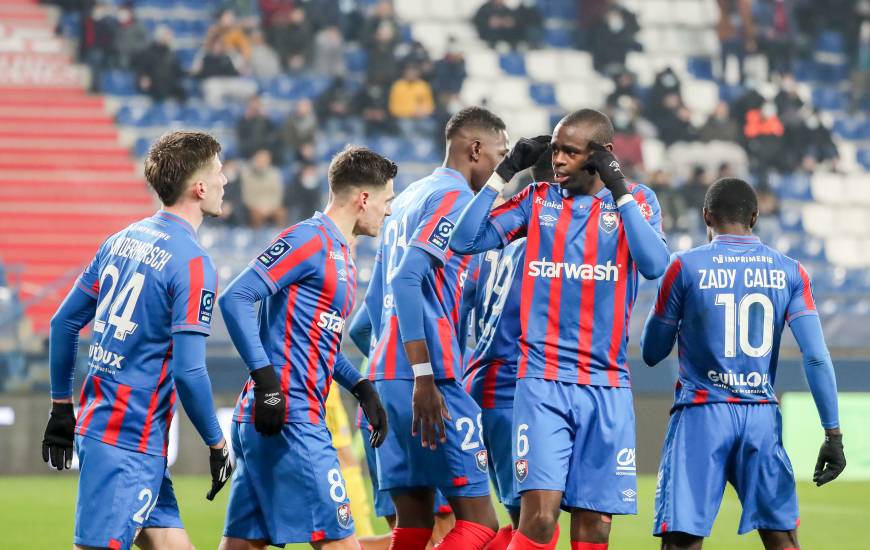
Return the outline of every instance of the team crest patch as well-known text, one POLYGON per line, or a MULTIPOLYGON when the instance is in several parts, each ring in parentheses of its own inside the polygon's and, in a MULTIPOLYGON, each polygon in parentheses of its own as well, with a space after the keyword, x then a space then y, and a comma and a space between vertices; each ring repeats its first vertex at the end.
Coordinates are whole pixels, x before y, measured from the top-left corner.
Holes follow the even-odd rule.
POLYGON ((428 242, 437 248, 443 251, 447 250, 449 238, 455 225, 452 221, 445 217, 441 217, 431 234, 428 238, 428 242))
POLYGON ((199 311, 198 319, 200 323, 210 324, 215 300, 215 294, 213 291, 206 289, 202 289, 201 291, 199 311))
POLYGON ((257 261, 265 267, 268 268, 274 264, 293 247, 281 238, 277 238, 270 246, 270 247, 257 257, 257 261))
POLYGON ((478 468, 481 472, 488 473, 488 455, 487 450, 483 449, 475 453, 475 458, 476 464, 478 468))
POLYGON ((338 523, 341 527, 345 529, 349 526, 351 519, 351 512, 349 504, 341 504, 337 509, 337 519, 338 523))
POLYGON ((653 212, 651 206, 646 202, 642 202, 638 205, 641 213, 648 222, 652 218, 653 212))
POLYGON ((601 214, 599 221, 599 226, 601 230, 607 233, 612 233, 618 226, 619 220, 618 213, 611 211, 606 211, 601 214))
POLYGON ((515 462, 515 476, 518 482, 523 482, 527 478, 528 472, 528 461, 525 459, 517 459, 515 462))

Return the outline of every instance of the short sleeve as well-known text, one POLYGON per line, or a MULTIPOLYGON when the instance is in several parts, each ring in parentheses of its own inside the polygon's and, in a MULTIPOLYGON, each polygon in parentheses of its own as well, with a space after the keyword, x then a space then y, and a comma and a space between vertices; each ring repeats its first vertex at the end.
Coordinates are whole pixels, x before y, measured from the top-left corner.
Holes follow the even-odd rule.
POLYGON ((175 273, 171 285, 172 307, 172 332, 196 332, 210 335, 212 317, 218 288, 217 274, 213 263, 207 255, 201 255, 192 258, 175 273))
POLYGON ((501 237, 503 246, 518 238, 525 237, 531 208, 531 202, 537 188, 535 184, 530 184, 505 202, 492 210, 490 214, 490 222, 495 226, 501 237))
POLYGON ((666 242, 666 237, 663 230, 662 215, 660 204, 655 194, 651 189, 645 187, 637 186, 632 191, 640 211, 644 218, 653 228, 662 240, 666 242))
POLYGON ((786 315, 786 318, 789 323, 793 320, 801 316, 810 314, 817 315, 817 311, 812 290, 812 285, 809 275, 801 264, 797 263, 790 282, 790 297, 786 315))
POLYGON ((279 290, 316 273, 323 264, 323 242, 320 234, 316 228, 305 225, 297 225, 277 238, 260 254, 250 264, 251 268, 266 282, 273 294, 279 290))
POLYGON ((433 193, 426 201, 423 214, 409 241, 409 245, 417 247, 422 249, 437 259, 442 266, 447 261, 448 242, 460 215, 472 197, 470 191, 457 190, 453 189, 442 193, 433 193))
POLYGON ((685 289, 682 260, 678 257, 674 256, 664 275, 661 279, 653 312, 656 317, 665 322, 671 324, 678 324, 682 317, 685 289))

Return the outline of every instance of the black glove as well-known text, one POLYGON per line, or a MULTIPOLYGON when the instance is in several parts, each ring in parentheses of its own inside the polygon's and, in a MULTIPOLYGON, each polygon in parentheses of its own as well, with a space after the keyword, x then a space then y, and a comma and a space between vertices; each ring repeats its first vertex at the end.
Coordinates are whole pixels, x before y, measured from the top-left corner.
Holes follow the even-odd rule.
POLYGON ((211 487, 206 496, 207 500, 212 501, 230 478, 233 470, 229 457, 228 446, 226 443, 223 447, 219 449, 210 448, 210 455, 209 460, 212 483, 211 487))
POLYGON ((251 377, 254 382, 254 423, 256 431, 265 436, 271 436, 280 433, 285 423, 286 407, 286 400, 276 373, 273 367, 269 366, 251 371, 251 377))
POLYGON ((506 182, 509 182, 515 174, 534 165, 549 146, 552 137, 548 135, 542 135, 532 138, 521 138, 513 147, 507 155, 498 165, 495 170, 498 175, 506 182))
POLYGON ((386 411, 383 407, 378 394, 370 380, 364 379, 353 387, 351 392, 359 402, 362 409, 372 429, 370 437, 370 443, 372 448, 377 448, 382 444, 388 432, 388 423, 386 411))
POLYGON ((619 163, 611 151, 602 145, 595 142, 590 142, 589 147, 593 152, 586 164, 582 167, 591 174, 598 173, 606 188, 610 190, 615 200, 628 193, 626 178, 622 171, 619 163))
POLYGON ((52 408, 42 444, 42 458, 51 468, 55 468, 59 471, 72 467, 74 434, 76 421, 72 403, 53 403, 52 408))
POLYGON ((817 486, 823 485, 837 478, 842 472, 846 465, 846 461, 842 439, 842 434, 826 434, 824 443, 821 446, 814 472, 813 479, 817 486))

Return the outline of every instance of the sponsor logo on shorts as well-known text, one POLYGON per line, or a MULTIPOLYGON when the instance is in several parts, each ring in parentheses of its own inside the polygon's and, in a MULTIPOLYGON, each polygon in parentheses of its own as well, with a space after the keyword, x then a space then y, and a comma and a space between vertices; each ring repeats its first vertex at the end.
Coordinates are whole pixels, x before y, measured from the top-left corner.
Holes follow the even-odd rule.
POLYGON ((714 370, 709 370, 707 374, 708 379, 718 388, 729 390, 735 393, 748 394, 765 394, 769 381, 769 375, 756 372, 743 373, 727 372, 721 373, 714 370))
POLYGON ((528 472, 528 461, 525 459, 517 459, 515 462, 515 476, 518 482, 523 482, 527 478, 528 472))
POLYGON ((486 449, 478 451, 475 455, 476 464, 478 468, 481 472, 488 473, 488 454, 486 449))
POLYGON ((199 310, 198 319, 200 323, 210 324, 212 316, 215 298, 215 294, 213 291, 206 289, 202 289, 201 292, 199 310))
POLYGON ((337 519, 338 523, 341 527, 346 529, 349 525, 351 520, 351 512, 349 504, 341 504, 337 509, 337 519))
POLYGON ((634 490, 630 488, 625 490, 620 493, 623 497, 622 500, 625 502, 635 502, 637 494, 638 493, 634 490))
POLYGON ((271 267, 274 264, 287 252, 292 248, 287 242, 280 238, 279 238, 265 251, 257 257, 257 261, 267 268, 271 267))
POLYGON ((599 219, 599 228, 607 233, 611 233, 618 227, 619 219, 618 214, 612 211, 608 211, 602 213, 599 219))
POLYGON ((617 453, 616 460, 616 476, 636 476, 636 457, 635 448, 623 448, 617 453))
POLYGON ((443 251, 447 251, 448 241, 455 224, 446 217, 441 217, 431 234, 428 238, 428 242, 443 251))

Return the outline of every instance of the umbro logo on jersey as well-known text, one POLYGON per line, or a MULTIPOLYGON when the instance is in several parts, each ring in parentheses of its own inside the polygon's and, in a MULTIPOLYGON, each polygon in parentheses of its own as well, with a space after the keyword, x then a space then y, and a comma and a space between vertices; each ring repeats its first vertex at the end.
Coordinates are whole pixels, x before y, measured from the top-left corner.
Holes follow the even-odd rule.
POLYGON ((215 294, 213 291, 206 289, 202 289, 201 291, 199 311, 198 319, 200 323, 210 324, 215 300, 215 294))
POLYGON ((475 453, 475 461, 478 468, 481 472, 488 473, 488 455, 487 450, 483 449, 475 453))
POLYGON ((318 319, 317 326, 323 329, 329 330, 338 334, 342 334, 345 323, 345 320, 339 315, 331 311, 329 312, 321 312, 318 319))
POLYGON ((517 459, 515 462, 515 476, 518 482, 523 482, 527 478, 528 474, 528 461, 525 459, 517 459))
POLYGON ((257 257, 257 261, 267 268, 271 267, 274 264, 293 247, 281 238, 278 238, 271 244, 269 248, 257 257))
POLYGON ((94 344, 89 347, 89 359, 96 363, 101 363, 112 368, 121 369, 123 368, 122 361, 126 357, 102 348, 99 344, 94 344))
POLYGON ((532 277, 551 278, 560 278, 603 281, 618 281, 620 265, 616 265, 610 260, 605 264, 576 264, 565 262, 552 262, 545 259, 529 262, 528 275, 532 277))
POLYGON ((428 239, 428 242, 443 251, 447 250, 449 238, 455 225, 454 223, 446 217, 441 217, 428 239))
POLYGON ((347 528, 349 525, 351 517, 351 512, 349 504, 343 504, 337 508, 337 520, 339 524, 342 528, 347 528))
POLYGON ((554 227, 557 221, 559 219, 549 214, 544 214, 539 217, 540 225, 543 227, 554 227))

